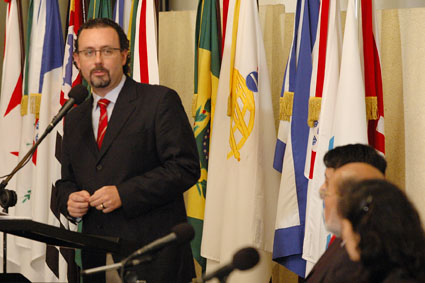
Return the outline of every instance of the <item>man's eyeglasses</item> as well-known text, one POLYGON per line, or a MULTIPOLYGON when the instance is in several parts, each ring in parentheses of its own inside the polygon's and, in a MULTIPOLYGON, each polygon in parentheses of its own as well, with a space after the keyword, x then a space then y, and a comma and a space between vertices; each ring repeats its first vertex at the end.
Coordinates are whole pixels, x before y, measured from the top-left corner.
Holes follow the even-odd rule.
POLYGON ((110 57, 111 57, 114 55, 115 51, 121 51, 121 49, 119 48, 108 47, 104 47, 100 49, 90 49, 92 48, 82 50, 77 52, 78 54, 82 54, 84 57, 89 58, 93 58, 96 56, 96 52, 100 52, 101 56, 105 58, 110 57))

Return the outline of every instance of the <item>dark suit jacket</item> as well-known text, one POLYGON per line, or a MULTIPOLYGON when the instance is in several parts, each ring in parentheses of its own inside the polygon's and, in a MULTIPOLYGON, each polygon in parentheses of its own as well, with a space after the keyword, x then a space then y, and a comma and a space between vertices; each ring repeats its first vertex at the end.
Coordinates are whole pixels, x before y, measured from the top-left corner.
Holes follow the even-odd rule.
MULTIPOLYGON (((98 150, 93 132, 91 115, 93 98, 89 99, 69 113, 65 122, 61 156, 62 168, 62 178, 57 183, 57 197, 61 212, 68 216, 67 201, 70 194, 75 191, 86 190, 91 194, 104 185, 116 185, 122 201, 122 207, 110 213, 104 213, 91 207, 83 219, 83 232, 117 237, 136 242, 141 246, 170 233, 171 228, 179 223, 187 221, 183 197, 183 193, 198 180, 200 172, 198 155, 193 133, 178 95, 172 90, 165 87, 135 83, 131 78, 127 78, 114 107, 103 142, 102 148, 98 150)), ((189 245, 182 250, 183 257, 175 256, 176 250, 172 248, 160 252, 157 267, 149 266, 147 277, 153 282, 166 282, 170 279, 160 279, 151 273, 164 273, 174 277, 172 282, 189 282, 193 275, 193 261, 189 245), (166 269, 171 260, 173 266, 174 270, 166 269)), ((100 264, 92 262, 100 256, 93 256, 89 261, 86 255, 86 267, 100 264)))
POLYGON ((310 283, 321 282, 325 282, 334 283, 339 282, 343 283, 348 282, 364 282, 368 281, 364 279, 366 275, 360 263, 351 261, 345 249, 341 244, 342 242, 341 238, 336 238, 329 246, 323 255, 319 259, 307 277, 305 281, 310 283))

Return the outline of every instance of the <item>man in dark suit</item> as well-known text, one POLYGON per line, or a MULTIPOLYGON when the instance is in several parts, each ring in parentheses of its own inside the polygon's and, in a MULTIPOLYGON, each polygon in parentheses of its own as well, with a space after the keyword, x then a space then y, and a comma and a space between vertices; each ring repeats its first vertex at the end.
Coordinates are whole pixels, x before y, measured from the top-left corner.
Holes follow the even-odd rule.
POLYGON ((327 230, 335 235, 332 239, 327 249, 315 265, 305 280, 305 282, 365 282, 365 272, 359 263, 350 260, 340 237, 341 229, 341 225, 337 210, 337 204, 341 194, 340 186, 348 179, 360 180, 383 177, 386 169, 386 162, 384 158, 372 148, 366 145, 357 144, 348 145, 337 147, 327 152, 323 159, 326 167, 325 176, 325 182, 320 189, 320 195, 324 202, 324 219, 327 230))
MULTIPOLYGON (((128 49, 129 45, 126 35, 116 23, 107 19, 97 19, 89 21, 82 26, 78 34, 74 59, 83 76, 91 86, 92 96, 68 114, 65 122, 62 149, 62 178, 56 182, 58 204, 63 214, 75 219, 83 219, 83 233, 119 237, 142 246, 170 233, 172 227, 179 223, 187 221, 183 197, 183 193, 195 183, 199 177, 200 171, 197 151, 193 133, 177 93, 165 87, 137 83, 125 75, 128 61, 128 49)), ((190 244, 180 246, 169 246, 157 253, 151 262, 137 267, 138 279, 150 282, 189 282, 195 276, 190 244)), ((105 253, 82 251, 83 269, 105 265, 105 253)), ((96 274, 94 278, 87 278, 88 282, 105 281, 104 274, 96 274)), ((115 261, 123 259, 114 254, 115 261)))

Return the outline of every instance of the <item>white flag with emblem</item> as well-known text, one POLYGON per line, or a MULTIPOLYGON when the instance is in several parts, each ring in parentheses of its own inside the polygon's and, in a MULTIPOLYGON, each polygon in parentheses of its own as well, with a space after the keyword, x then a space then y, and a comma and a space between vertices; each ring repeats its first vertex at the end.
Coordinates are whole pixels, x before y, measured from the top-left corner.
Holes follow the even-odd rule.
POLYGON ((208 259, 207 270, 212 269, 210 263, 222 264, 230 261, 234 253, 242 247, 249 245, 259 248, 263 257, 260 265, 251 271, 232 275, 229 282, 265 282, 269 280, 271 271, 271 255, 273 240, 277 195, 279 184, 279 173, 273 169, 274 146, 276 138, 270 88, 263 41, 258 16, 257 4, 255 0, 230 0, 226 37, 219 83, 211 141, 207 191, 201 255, 208 259))

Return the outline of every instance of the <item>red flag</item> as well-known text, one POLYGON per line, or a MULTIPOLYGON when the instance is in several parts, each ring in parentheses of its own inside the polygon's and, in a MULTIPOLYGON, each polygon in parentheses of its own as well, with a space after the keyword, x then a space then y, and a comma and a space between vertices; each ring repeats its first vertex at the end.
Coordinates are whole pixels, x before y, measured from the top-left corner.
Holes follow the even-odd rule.
POLYGON ((382 82, 381 69, 379 55, 375 38, 373 25, 374 15, 374 10, 372 4, 372 0, 361 1, 362 9, 363 48, 364 52, 364 63, 365 89, 367 105, 368 125, 368 137, 370 145, 383 154, 385 154, 384 114, 382 82))

